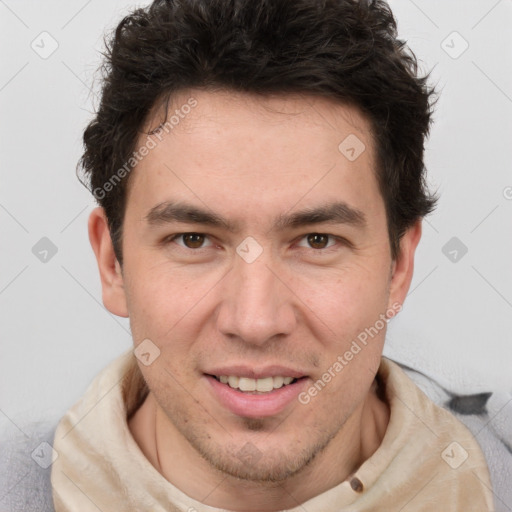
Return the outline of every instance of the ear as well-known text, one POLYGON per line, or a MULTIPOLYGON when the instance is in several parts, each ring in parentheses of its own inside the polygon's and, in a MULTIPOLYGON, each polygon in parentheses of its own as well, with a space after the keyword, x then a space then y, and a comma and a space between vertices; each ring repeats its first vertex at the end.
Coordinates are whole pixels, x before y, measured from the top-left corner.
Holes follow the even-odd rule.
POLYGON ((414 258, 416 249, 421 237, 422 231, 422 227, 421 220, 419 220, 405 232, 400 241, 400 246, 399 253, 396 258, 392 263, 389 302, 388 306, 391 308, 393 304, 398 303, 402 305, 406 297, 412 280, 414 267, 414 258))
POLYGON ((103 207, 97 207, 90 213, 88 225, 89 239, 97 260, 101 280, 103 305, 112 313, 118 316, 124 317, 128 317, 128 313, 122 271, 115 254, 105 213, 103 207))

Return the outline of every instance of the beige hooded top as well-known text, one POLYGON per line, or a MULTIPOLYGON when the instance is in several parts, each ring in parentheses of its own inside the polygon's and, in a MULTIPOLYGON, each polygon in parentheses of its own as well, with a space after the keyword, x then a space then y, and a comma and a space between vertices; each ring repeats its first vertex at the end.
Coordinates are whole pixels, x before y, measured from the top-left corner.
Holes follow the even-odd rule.
MULTIPOLYGON (((405 374, 397 364, 383 357, 379 371, 390 408, 390 420, 382 444, 370 458, 364 462, 350 479, 294 508, 292 512, 344 512, 389 511, 414 512, 425 511, 440 512, 493 511, 493 494, 487 465, 481 449, 467 428, 447 411, 435 405, 405 374)), ((127 417, 141 402, 141 387, 134 371, 135 358, 131 349, 111 363, 95 378, 80 401, 72 407, 60 421, 55 434, 54 442, 57 458, 52 467, 51 478, 56 512, 110 512, 114 511, 185 512, 221 512, 216 508, 204 505, 186 495, 163 477, 146 458, 133 438, 128 427, 127 417)))

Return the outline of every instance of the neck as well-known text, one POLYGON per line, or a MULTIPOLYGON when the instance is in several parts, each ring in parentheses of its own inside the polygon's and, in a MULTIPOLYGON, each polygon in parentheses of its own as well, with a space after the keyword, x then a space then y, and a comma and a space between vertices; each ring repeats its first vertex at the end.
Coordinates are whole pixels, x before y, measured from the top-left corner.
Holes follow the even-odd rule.
POLYGON ((151 392, 128 424, 135 440, 150 463, 173 485, 189 496, 209 506, 231 510, 270 512, 292 508, 336 486, 351 476, 363 462, 375 452, 382 442, 389 420, 389 407, 378 395, 377 383, 374 382, 365 400, 350 416, 343 426, 318 455, 308 465, 285 481, 276 482, 244 481, 222 472, 205 460, 175 428, 158 404, 151 392))

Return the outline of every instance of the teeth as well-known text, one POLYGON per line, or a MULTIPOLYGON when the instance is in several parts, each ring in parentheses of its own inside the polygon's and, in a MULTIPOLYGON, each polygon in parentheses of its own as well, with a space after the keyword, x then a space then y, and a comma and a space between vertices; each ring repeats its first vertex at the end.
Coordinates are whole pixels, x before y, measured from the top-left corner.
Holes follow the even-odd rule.
POLYGON ((232 388, 245 392, 269 392, 275 389, 279 389, 284 385, 288 385, 294 381, 295 379, 291 377, 284 377, 280 376, 255 379, 245 377, 229 376, 220 376, 216 378, 222 383, 227 384, 232 388))
POLYGON ((273 387, 276 389, 280 388, 283 386, 285 378, 283 377, 274 377, 273 380, 273 387))
POLYGON ((255 391, 257 386, 257 381, 254 379, 246 378, 242 377, 240 378, 239 379, 238 388, 242 391, 255 391))
POLYGON ((268 392, 273 390, 274 386, 273 381, 273 377, 269 377, 260 379, 254 381, 256 386, 256 390, 260 392, 268 392))

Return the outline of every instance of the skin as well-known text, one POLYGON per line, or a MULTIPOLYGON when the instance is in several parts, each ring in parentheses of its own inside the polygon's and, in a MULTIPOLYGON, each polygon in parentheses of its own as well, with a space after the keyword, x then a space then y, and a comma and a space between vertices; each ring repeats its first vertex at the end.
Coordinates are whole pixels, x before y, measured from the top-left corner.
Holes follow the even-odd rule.
MULTIPOLYGON (((364 329, 374 325, 382 313, 404 300, 411 281, 415 250, 421 235, 421 223, 416 223, 402 236, 400 254, 394 261, 391 256, 384 203, 377 185, 373 143, 368 121, 358 110, 323 98, 294 95, 260 97, 224 91, 194 90, 173 99, 179 108, 192 95, 198 104, 137 166, 130 177, 122 245, 124 260, 122 270, 115 257, 103 210, 97 207, 89 217, 89 237, 98 261, 105 307, 118 316, 129 317, 135 346, 148 337, 160 349, 160 355, 149 367, 138 363, 151 391, 128 425, 143 453, 164 477, 188 495, 208 505, 238 511, 275 511, 294 507, 344 481, 380 446, 389 418, 389 405, 378 397, 375 375, 384 344, 385 327, 306 406, 294 400, 282 413, 266 418, 243 418, 232 413, 215 400, 203 373, 214 366, 244 363, 252 367, 279 364, 296 369, 308 376, 305 390, 318 380, 364 329), (213 212, 239 224, 236 232, 203 224, 176 222, 151 226, 145 217, 152 208, 165 201, 180 201, 213 212), (364 214, 364 225, 333 222, 277 228, 275 218, 305 209, 319 207, 339 200, 364 214), (349 134, 355 134, 367 149, 352 163, 337 148, 349 134), (264 250, 253 263, 248 263, 235 252, 238 245, 250 235, 264 250), (247 445, 259 455, 250 465, 236 455, 247 445), (181 233, 205 234, 192 242, 172 236, 181 233), (311 245, 310 233, 333 235, 311 245)), ((154 113, 148 125, 157 126, 160 114, 154 113)))

